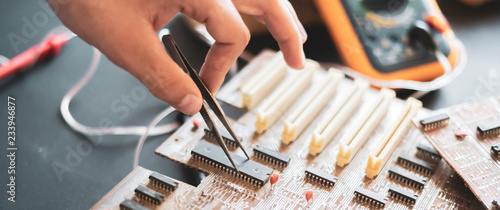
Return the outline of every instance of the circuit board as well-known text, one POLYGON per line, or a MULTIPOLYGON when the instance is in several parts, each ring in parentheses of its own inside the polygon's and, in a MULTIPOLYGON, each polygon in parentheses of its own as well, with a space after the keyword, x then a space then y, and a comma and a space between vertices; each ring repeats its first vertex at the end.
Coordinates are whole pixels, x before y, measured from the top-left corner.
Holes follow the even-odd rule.
POLYGON ((430 113, 429 116, 434 117, 430 122, 419 122, 423 119, 415 119, 414 122, 422 131, 443 157, 457 172, 465 181, 477 197, 489 208, 500 209, 500 119, 500 97, 493 97, 479 101, 472 102, 450 107, 430 113))
POLYGON ((236 173, 204 123, 200 125, 201 115, 195 115, 166 140, 155 152, 160 155, 203 172, 207 175, 196 188, 178 181, 174 190, 166 191, 152 184, 151 171, 141 168, 134 170, 92 208, 97 209, 141 209, 125 207, 134 201, 133 207, 143 207, 153 209, 251 209, 369 209, 376 208, 399 209, 484 209, 481 203, 465 185, 463 181, 430 145, 424 135, 410 123, 409 118, 426 116, 429 111, 421 108, 421 103, 416 100, 384 99, 384 94, 391 96, 390 91, 367 88, 363 92, 364 83, 329 74, 331 70, 318 70, 309 76, 311 81, 307 83, 304 75, 296 76, 288 71, 264 97, 256 95, 245 101, 242 84, 248 84, 259 74, 268 74, 261 69, 278 57, 272 52, 263 52, 236 75, 218 92, 217 98, 239 109, 242 115, 231 118, 233 128, 251 159, 247 160, 241 150, 231 144, 231 139, 221 132, 241 173, 236 173), (339 83, 318 111, 305 109, 297 113, 303 106, 304 101, 312 100, 317 105, 322 101, 311 96, 317 93, 322 96, 321 86, 329 76, 339 83), (284 134, 291 116, 314 112, 314 117, 306 121, 306 126, 285 142, 284 134), (340 164, 337 159, 342 156, 339 152, 351 147, 354 140, 344 145, 346 136, 361 140, 348 152, 350 156, 340 164), (145 186, 157 191, 164 196, 157 196, 138 191, 139 186, 145 186), (287 91, 282 84, 288 82, 305 90, 287 91), (263 124, 258 124, 266 113, 270 113, 263 124), (293 99, 288 105, 284 105, 288 96, 293 99), (265 106, 276 107, 270 111, 264 110, 265 106), (385 109, 380 109, 384 101, 388 102, 385 109), (274 97, 278 97, 277 101, 269 101, 274 97), (334 116, 326 124, 328 116, 334 116), (274 94, 283 89, 284 93, 274 94), (324 123, 326 128, 319 129, 324 123), (375 117, 379 112, 380 118, 375 117))

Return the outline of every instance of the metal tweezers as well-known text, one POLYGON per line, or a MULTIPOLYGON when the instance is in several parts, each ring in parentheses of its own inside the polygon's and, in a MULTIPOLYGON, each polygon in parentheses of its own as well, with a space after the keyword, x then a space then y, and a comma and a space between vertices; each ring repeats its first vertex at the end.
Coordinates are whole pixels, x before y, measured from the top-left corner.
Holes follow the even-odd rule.
POLYGON ((247 158, 250 159, 247 153, 241 144, 238 138, 234 132, 223 111, 217 101, 201 79, 199 75, 191 66, 180 50, 178 46, 175 42, 171 35, 165 35, 161 38, 166 49, 170 54, 173 59, 192 79, 197 86, 200 91, 203 98, 205 102, 202 105, 200 112, 205 122, 212 133, 228 158, 236 171, 239 173, 239 171, 230 154, 227 147, 218 130, 214 121, 209 113, 209 111, 206 106, 205 103, 209 106, 221 122, 244 153, 247 158))

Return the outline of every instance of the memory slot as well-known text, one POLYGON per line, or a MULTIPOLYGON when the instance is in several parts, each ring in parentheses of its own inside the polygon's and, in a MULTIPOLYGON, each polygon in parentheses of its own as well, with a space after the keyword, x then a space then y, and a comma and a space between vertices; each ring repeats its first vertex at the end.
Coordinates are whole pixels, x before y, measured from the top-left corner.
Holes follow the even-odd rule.
POLYGON ((339 152, 337 158, 337 165, 342 167, 349 163, 359 150, 365 143, 369 136, 378 125, 385 115, 392 101, 395 97, 395 91, 383 88, 379 93, 377 98, 373 101, 368 109, 362 114, 360 116, 351 127, 346 135, 344 135, 340 142, 339 152))
POLYGON ((379 174, 380 170, 384 166, 391 155, 399 144, 401 140, 406 133, 410 126, 411 122, 411 118, 415 116, 418 111, 422 106, 422 104, 419 100, 412 98, 408 98, 402 111, 399 116, 384 133, 383 137, 379 140, 374 148, 370 153, 368 161, 366 168, 366 177, 373 178, 379 174))
POLYGON ((312 89, 308 95, 301 103, 286 119, 284 123, 284 129, 282 135, 282 143, 289 144, 297 138, 312 121, 317 116, 332 97, 336 91, 337 86, 344 77, 344 74, 340 70, 334 69, 329 69, 327 75, 312 89))
POLYGON ((281 52, 277 52, 270 60, 269 62, 260 69, 259 68, 254 75, 250 75, 250 78, 243 83, 240 88, 242 93, 242 105, 248 109, 251 109, 261 102, 285 77, 287 73, 288 68, 283 58, 283 54, 281 52))
POLYGON ((354 83, 354 87, 346 94, 341 98, 335 101, 331 108, 329 109, 313 132, 311 142, 309 148, 309 152, 311 155, 315 155, 321 152, 332 139, 341 127, 352 114, 356 109, 362 101, 363 96, 365 92, 369 86, 368 82, 364 80, 356 79, 354 83))
POLYGON ((264 100, 264 101, 257 111, 257 120, 255 125, 257 133, 262 133, 275 123, 278 118, 293 104, 300 94, 307 89, 311 83, 314 74, 319 67, 318 63, 311 60, 307 60, 304 70, 289 70, 290 75, 278 86, 276 90, 272 92, 270 96, 264 100))

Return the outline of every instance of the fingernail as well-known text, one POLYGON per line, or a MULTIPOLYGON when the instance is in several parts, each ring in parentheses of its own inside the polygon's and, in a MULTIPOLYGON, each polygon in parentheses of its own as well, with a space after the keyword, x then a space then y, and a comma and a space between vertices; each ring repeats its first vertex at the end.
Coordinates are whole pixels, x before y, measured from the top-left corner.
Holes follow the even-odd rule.
POLYGON ((182 112, 189 115, 192 115, 198 112, 199 110, 200 105, 200 101, 197 97, 192 94, 188 94, 182 99, 177 108, 182 112))
POLYGON ((306 31, 303 25, 302 24, 298 24, 300 25, 299 29, 300 28, 299 30, 301 31, 302 43, 304 44, 307 40, 308 36, 306 31))

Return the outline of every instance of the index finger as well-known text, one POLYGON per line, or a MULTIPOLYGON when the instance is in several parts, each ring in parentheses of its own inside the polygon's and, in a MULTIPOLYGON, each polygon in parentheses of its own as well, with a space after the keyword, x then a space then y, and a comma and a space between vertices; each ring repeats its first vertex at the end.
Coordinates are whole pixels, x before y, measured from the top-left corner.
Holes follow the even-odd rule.
POLYGON ((296 21, 293 15, 289 10, 287 4, 284 0, 271 0, 272 3, 277 5, 269 5, 268 10, 263 14, 264 21, 267 27, 274 38, 278 43, 279 46, 283 53, 284 57, 286 61, 292 68, 301 69, 304 67, 305 61, 305 56, 303 50, 303 41, 300 30, 295 22, 296 21))
POLYGON ((215 41, 208 53, 200 72, 201 77, 212 92, 216 92, 218 90, 231 66, 242 52, 248 43, 250 38, 250 34, 247 28, 236 9, 230 0, 215 0, 201 1, 191 0, 190 10, 184 10, 185 14, 200 22, 205 23, 208 31, 215 41))

